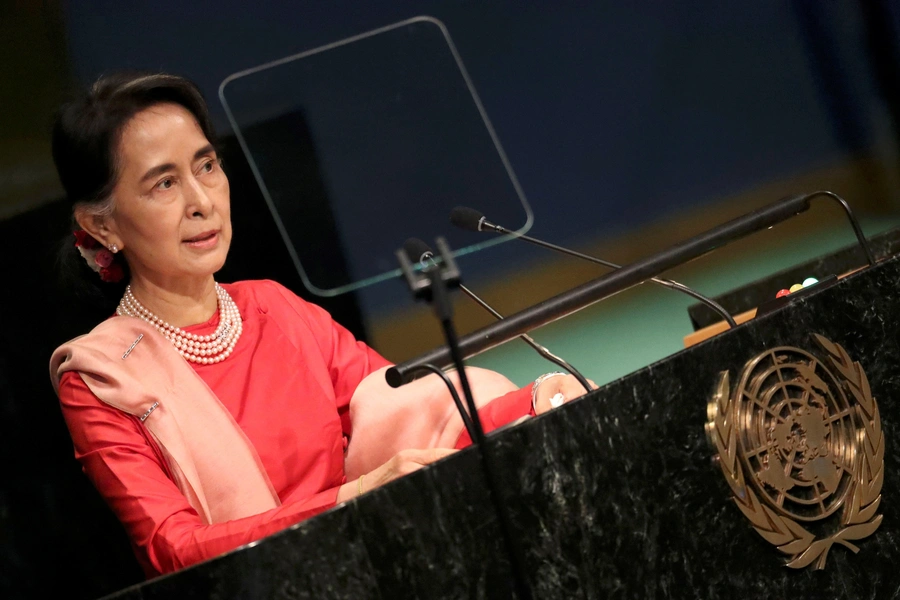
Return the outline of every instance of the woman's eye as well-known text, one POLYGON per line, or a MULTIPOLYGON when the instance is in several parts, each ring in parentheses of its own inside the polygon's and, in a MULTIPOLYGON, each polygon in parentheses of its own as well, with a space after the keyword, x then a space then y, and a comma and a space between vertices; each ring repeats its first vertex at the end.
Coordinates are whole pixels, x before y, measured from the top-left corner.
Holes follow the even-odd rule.
POLYGON ((173 179, 171 178, 167 178, 157 183, 157 188, 163 190, 167 190, 171 188, 174 184, 173 179))
POLYGON ((211 160, 202 165, 201 172, 206 173, 210 173, 214 171, 217 165, 217 161, 211 160))

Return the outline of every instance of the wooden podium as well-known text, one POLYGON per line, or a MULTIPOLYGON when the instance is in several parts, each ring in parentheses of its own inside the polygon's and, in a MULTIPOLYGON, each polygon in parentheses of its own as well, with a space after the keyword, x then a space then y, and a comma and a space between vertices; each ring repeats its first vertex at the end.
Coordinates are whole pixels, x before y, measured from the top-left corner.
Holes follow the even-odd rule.
MULTIPOLYGON (((700 343, 601 388, 546 415, 487 436, 501 471, 501 500, 510 510, 514 542, 523 554, 528 585, 534 598, 883 598, 900 590, 898 505, 900 408, 895 397, 900 375, 900 258, 890 258, 777 310, 700 343), (808 420, 829 392, 850 399, 850 393, 825 391, 812 382, 812 394, 798 395, 770 428, 743 421, 731 425, 746 428, 741 469, 743 487, 730 482, 714 459, 727 439, 716 448, 707 434, 708 408, 725 371, 731 376, 725 399, 730 402, 748 362, 771 350, 776 364, 795 349, 815 357, 814 371, 828 363, 814 333, 841 347, 862 367, 880 413, 878 438, 869 419, 859 428, 862 412, 851 407, 835 415, 808 420), (859 548, 857 555, 838 539, 802 569, 784 566, 802 550, 849 527, 845 513, 856 502, 855 518, 880 519, 875 533, 865 538, 844 540, 859 548), (736 489, 752 492, 761 503, 774 496, 776 503, 753 514, 816 534, 812 541, 790 532, 785 539, 764 538, 739 506, 748 498, 732 499, 736 489), (884 446, 882 479, 875 491, 874 473, 866 470, 869 492, 880 491, 880 504, 863 515, 853 481, 862 462, 876 458, 878 442, 884 446), (752 468, 763 463, 766 470, 783 465, 794 484, 768 479, 752 468), (807 508, 786 510, 794 497, 815 499, 807 508), (835 464, 835 471, 807 468, 805 464, 835 464), (816 512, 833 512, 828 519, 815 521, 816 512), (754 438, 762 443, 756 451, 747 447, 754 438), (791 540, 793 551, 779 550, 791 540), (781 497, 786 513, 775 507, 781 497)), ((116 599, 197 598, 512 598, 511 568, 474 449, 469 449, 246 548, 109 596, 116 599)), ((872 509, 871 498, 861 508, 872 509)))

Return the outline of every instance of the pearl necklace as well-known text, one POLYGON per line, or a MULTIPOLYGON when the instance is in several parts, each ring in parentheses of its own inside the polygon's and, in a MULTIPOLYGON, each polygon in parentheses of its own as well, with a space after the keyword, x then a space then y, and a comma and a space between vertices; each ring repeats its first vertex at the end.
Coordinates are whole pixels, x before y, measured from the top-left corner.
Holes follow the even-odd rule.
POLYGON ((219 314, 219 325, 214 333, 207 335, 198 335, 187 332, 164 321, 144 307, 135 297, 129 284, 116 310, 117 315, 137 317, 151 324, 170 341, 184 358, 189 361, 202 364, 214 364, 222 361, 231 354, 242 332, 242 320, 238 307, 228 293, 216 282, 217 301, 219 314))

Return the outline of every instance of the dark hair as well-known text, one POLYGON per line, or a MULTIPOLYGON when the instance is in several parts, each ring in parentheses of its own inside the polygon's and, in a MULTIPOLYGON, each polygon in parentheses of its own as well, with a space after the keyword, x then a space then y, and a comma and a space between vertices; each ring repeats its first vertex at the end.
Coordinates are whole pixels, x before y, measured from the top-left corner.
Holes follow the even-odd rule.
MULTIPOLYGON (((118 146, 125 126, 138 113, 152 106, 163 103, 179 104, 193 114, 207 139, 214 143, 214 136, 206 102, 196 85, 182 77, 161 73, 133 72, 119 72, 103 76, 79 97, 60 108, 52 132, 52 154, 59 178, 74 212, 76 208, 86 208, 98 213, 109 213, 112 209, 111 193, 118 179, 118 146)), ((59 255, 60 274, 66 287, 85 300, 106 304, 121 297, 123 284, 117 285, 101 282, 99 276, 89 268, 74 246, 74 238, 68 235, 61 245, 59 255)), ((117 257, 126 271, 127 282, 127 267, 121 257, 117 257)))

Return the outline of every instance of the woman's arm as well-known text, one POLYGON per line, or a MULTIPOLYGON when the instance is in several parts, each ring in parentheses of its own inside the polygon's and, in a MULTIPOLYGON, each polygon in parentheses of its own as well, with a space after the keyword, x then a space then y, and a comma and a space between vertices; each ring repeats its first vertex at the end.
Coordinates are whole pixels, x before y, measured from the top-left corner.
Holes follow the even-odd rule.
POLYGON ((362 380, 370 373, 393 364, 363 342, 358 340, 345 328, 334 320, 327 311, 300 298, 279 283, 267 280, 262 282, 258 292, 270 308, 270 314, 285 324, 288 331, 295 335, 313 338, 326 366, 333 389, 336 407, 340 416, 344 434, 350 437, 353 432, 349 411, 350 400, 362 380), (304 327, 290 327, 290 323, 302 323, 304 327))
MULTIPOLYGON (((478 410, 478 413, 484 432, 488 433, 524 416, 535 416, 532 406, 531 395, 531 384, 522 388, 508 393, 493 400, 478 410)), ((472 441, 468 432, 463 429, 454 447, 460 449, 471 445, 472 441)))
POLYGON ((355 496, 355 481, 302 498, 282 498, 282 506, 254 516, 218 524, 206 524, 169 477, 168 468, 159 448, 139 420, 98 400, 75 372, 63 375, 59 392, 63 414, 72 437, 76 456, 85 472, 125 527, 139 554, 139 559, 148 575, 167 573, 213 557, 276 532, 334 506, 339 496, 343 499, 355 496))
MULTIPOLYGON (((587 392, 573 375, 555 374, 547 374, 534 383, 499 397, 480 409, 478 412, 485 434, 526 415, 535 416, 551 410, 555 406, 550 399, 559 394, 562 403, 581 397, 587 392)), ((463 430, 455 446, 459 449, 470 445, 472 441, 467 431, 463 430)), ((592 380, 588 380, 593 390, 598 387, 592 380)))

